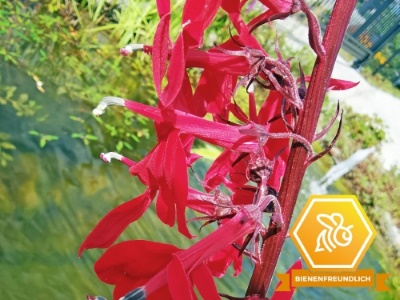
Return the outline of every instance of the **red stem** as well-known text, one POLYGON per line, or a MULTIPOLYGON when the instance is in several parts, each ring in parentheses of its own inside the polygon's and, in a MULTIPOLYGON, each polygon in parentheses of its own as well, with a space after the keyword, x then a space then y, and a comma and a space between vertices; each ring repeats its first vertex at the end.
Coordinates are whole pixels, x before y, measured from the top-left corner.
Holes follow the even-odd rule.
MULTIPOLYGON (((311 142, 314 135, 331 74, 352 13, 356 4, 357 0, 337 0, 323 38, 323 45, 326 52, 325 55, 317 57, 312 74, 304 104, 305 104, 303 112, 299 117, 299 123, 295 132, 311 142)), ((290 154, 278 198, 281 204, 283 217, 285 228, 276 234, 269 237, 264 241, 261 257, 263 262, 256 266, 252 275, 246 295, 259 295, 264 296, 270 284, 285 239, 307 165, 304 163, 307 159, 307 151, 298 143, 294 141, 290 154)))

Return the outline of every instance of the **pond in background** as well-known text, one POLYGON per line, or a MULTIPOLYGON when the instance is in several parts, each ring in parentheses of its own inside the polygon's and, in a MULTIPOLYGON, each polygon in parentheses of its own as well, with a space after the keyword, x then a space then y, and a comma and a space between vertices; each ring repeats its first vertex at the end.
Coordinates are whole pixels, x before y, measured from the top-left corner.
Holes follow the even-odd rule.
MULTIPOLYGON (((5 132, 11 135, 11 141, 18 148, 11 153, 15 160, 0 170, 0 295, 5 299, 85 299, 86 294, 102 295, 111 299, 112 288, 99 281, 93 272, 93 264, 103 251, 95 249, 84 252, 82 258, 77 258, 77 249, 87 234, 94 226, 111 208, 138 195, 144 188, 131 176, 126 168, 117 162, 105 165, 99 158, 99 153, 113 149, 115 145, 103 145, 101 132, 95 119, 89 114, 90 110, 79 102, 58 96, 55 87, 47 86, 45 95, 38 91, 33 80, 14 67, 1 62, 1 85, 16 86, 19 93, 26 93, 44 107, 35 117, 17 117, 14 110, 8 105, 0 106, 0 132, 5 132), (87 146, 79 139, 72 138, 70 134, 79 129, 77 123, 70 119, 68 115, 79 115, 91 126, 94 135, 98 136, 100 142, 87 146), (59 140, 50 142, 43 148, 39 147, 38 137, 27 133, 32 130, 58 136, 59 140)), ((181 247, 188 247, 192 242, 177 234, 176 230, 163 225, 155 216, 154 211, 149 210, 142 219, 129 227, 119 240, 144 239, 173 243, 181 247)), ((301 288, 296 293, 294 299, 376 299, 378 295, 368 289, 321 289, 301 288)), ((252 267, 247 260, 241 277, 230 280, 231 269, 223 282, 219 283, 219 291, 240 297, 246 288, 252 267)), ((289 239, 285 244, 276 272, 282 273, 298 258, 299 253, 289 239)), ((293 220, 297 216, 310 193, 307 188, 311 181, 322 176, 316 168, 312 167, 308 170, 293 220)), ((359 268, 375 268, 378 272, 382 271, 378 263, 380 255, 371 247, 359 268)), ((198 164, 195 169, 201 174, 206 168, 204 164, 198 164)), ((191 226, 192 233, 197 233, 199 224, 191 226)), ((272 287, 278 282, 274 278, 272 287)))

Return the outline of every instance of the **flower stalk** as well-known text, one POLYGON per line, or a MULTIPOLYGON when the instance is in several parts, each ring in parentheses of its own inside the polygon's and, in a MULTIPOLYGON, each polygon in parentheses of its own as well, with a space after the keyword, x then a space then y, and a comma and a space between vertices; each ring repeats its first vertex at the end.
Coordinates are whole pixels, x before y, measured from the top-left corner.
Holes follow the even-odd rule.
MULTIPOLYGON (((328 82, 333 70, 334 65, 352 13, 356 4, 357 0, 337 0, 323 38, 323 46, 326 54, 317 56, 317 57, 306 94, 303 113, 299 117, 299 121, 296 132, 312 143, 324 98, 328 88, 328 82)), ((252 275, 246 295, 251 295, 255 294, 264 295, 268 289, 270 283, 286 236, 305 172, 308 165, 304 163, 307 159, 307 151, 302 147, 298 143, 294 142, 289 156, 286 170, 278 197, 281 205, 284 224, 286 224, 285 228, 276 234, 267 237, 263 244, 261 257, 264 263, 256 266, 252 275)))

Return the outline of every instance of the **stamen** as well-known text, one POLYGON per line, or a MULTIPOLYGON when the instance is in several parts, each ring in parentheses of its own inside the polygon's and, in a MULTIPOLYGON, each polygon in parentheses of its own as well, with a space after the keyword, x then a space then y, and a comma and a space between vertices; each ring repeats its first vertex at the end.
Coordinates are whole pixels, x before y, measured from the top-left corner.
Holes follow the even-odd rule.
POLYGON ((120 49, 120 54, 124 56, 128 56, 134 52, 135 51, 142 51, 144 48, 144 44, 129 44, 124 47, 120 49))
POLYGON ((100 157, 101 157, 102 160, 108 163, 110 163, 112 159, 116 159, 120 161, 123 159, 123 156, 115 152, 109 152, 107 153, 101 153, 100 157))
POLYGON ((144 300, 146 299, 146 295, 145 291, 143 287, 139 287, 141 288, 137 288, 128 293, 123 297, 122 297, 118 300, 144 300))
POLYGON ((254 84, 252 83, 250 83, 247 88, 247 92, 250 93, 254 93, 254 84))
POLYGON ((93 114, 96 116, 102 115, 105 111, 106 108, 110 105, 125 106, 125 100, 121 98, 112 96, 107 96, 109 97, 104 97, 100 102, 97 107, 93 110, 93 114))
POLYGON ((188 20, 184 23, 182 25, 182 29, 188 25, 191 24, 191 20, 190 19, 188 20))

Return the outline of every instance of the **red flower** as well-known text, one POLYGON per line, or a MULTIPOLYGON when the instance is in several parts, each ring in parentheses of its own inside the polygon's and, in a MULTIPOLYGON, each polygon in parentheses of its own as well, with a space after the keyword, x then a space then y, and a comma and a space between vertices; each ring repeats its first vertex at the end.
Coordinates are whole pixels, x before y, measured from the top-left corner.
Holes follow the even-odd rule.
POLYGON ((95 264, 95 270, 99 278, 104 282, 115 285, 114 299, 118 299, 123 296, 128 294, 125 299, 136 299, 130 296, 137 293, 144 294, 147 300, 156 299, 165 299, 184 300, 197 299, 193 290, 194 284, 205 300, 220 299, 214 284, 210 270, 213 264, 205 265, 208 259, 214 254, 219 252, 239 239, 253 232, 257 227, 260 220, 260 212, 255 206, 248 206, 241 209, 236 216, 221 226, 215 231, 186 250, 181 250, 171 245, 138 240, 119 243, 109 248, 95 264))
MULTIPOLYGON (((155 87, 160 99, 159 104, 160 107, 166 107, 179 108, 183 101, 179 101, 178 96, 182 89, 188 81, 185 64, 187 53, 190 48, 197 48, 201 46, 204 32, 214 17, 220 5, 221 0, 212 1, 200 0, 188 0, 185 4, 182 16, 182 29, 176 41, 170 54, 170 61, 168 67, 166 65, 170 41, 169 34, 170 16, 169 11, 170 7, 166 5, 163 0, 158 2, 159 9, 162 7, 163 14, 158 25, 153 44, 153 53, 152 57, 153 65, 153 74, 155 87), (168 84, 162 89, 162 79, 166 73, 168 84)), ((193 109, 193 103, 191 106, 187 105, 185 111, 196 113, 193 109)))
POLYGON ((140 218, 147 209, 155 195, 156 190, 147 189, 143 194, 118 206, 105 215, 102 219, 89 234, 85 239, 79 248, 78 255, 81 256, 82 252, 87 249, 98 248, 106 248, 112 245, 112 244, 129 224, 140 218))
MULTIPOLYGON (((111 247, 103 254, 95 264, 94 268, 99 279, 106 283, 115 285, 114 294, 114 300, 124 296, 131 290, 137 287, 143 286, 153 276, 165 268, 165 267, 172 259, 174 253, 180 250, 180 249, 172 245, 140 240, 122 242, 111 247)), ((172 299, 167 286, 164 286, 154 293, 151 299, 172 299)))
POLYGON ((174 128, 180 130, 180 132, 196 137, 205 141, 224 148, 233 149, 240 151, 255 153, 259 147, 259 143, 255 141, 255 137, 250 137, 239 132, 240 126, 232 126, 207 120, 197 116, 175 109, 160 109, 137 102, 116 97, 105 97, 93 111, 94 115, 99 115, 103 114, 107 106, 112 105, 123 106, 133 111, 151 119, 156 123, 163 124, 169 123, 174 128))
MULTIPOLYGON (((152 67, 155 90, 159 99, 156 107, 116 97, 105 97, 94 111, 95 116, 102 114, 108 105, 122 106, 153 120, 157 136, 157 144, 141 161, 135 162, 116 153, 101 154, 104 161, 116 158, 127 165, 131 174, 137 177, 147 187, 143 194, 114 208, 96 226, 80 246, 79 253, 88 248, 108 248, 94 266, 100 279, 115 286, 114 298, 124 300, 163 299, 196 300, 195 286, 203 299, 220 299, 211 276, 221 277, 232 263, 237 276, 241 270, 241 253, 248 255, 262 271, 263 280, 252 280, 248 292, 253 295, 242 298, 226 297, 231 299, 264 300, 265 282, 269 282, 279 251, 265 252, 269 249, 280 249, 284 234, 273 235, 280 230, 287 228, 301 177, 295 180, 296 189, 287 188, 288 177, 281 178, 297 168, 293 159, 288 160, 290 149, 302 144, 307 150, 307 154, 299 149, 291 153, 304 157, 297 164, 303 167, 325 154, 333 144, 320 153, 310 157, 312 153, 311 143, 325 134, 339 115, 339 108, 327 127, 317 134, 303 131, 316 127, 305 118, 308 114, 316 121, 317 112, 313 97, 320 102, 327 88, 342 89, 351 87, 353 83, 333 79, 321 78, 325 64, 333 59, 333 45, 325 42, 335 36, 333 28, 322 44, 318 22, 304 0, 260 0, 268 9, 246 24, 241 14, 247 0, 187 0, 183 8, 181 29, 175 42, 170 39, 171 7, 170 0, 156 0, 159 20, 152 46, 131 44, 120 50, 122 55, 128 55, 134 51, 141 50, 152 55, 152 67), (304 73, 297 82, 291 73, 289 60, 283 58, 276 43, 276 60, 268 55, 252 33, 255 28, 274 19, 282 19, 300 10, 305 13, 309 24, 309 44, 318 57, 308 92, 304 73), (190 238, 185 213, 187 207, 203 214, 191 220, 206 220, 205 224, 217 222, 218 227, 215 231, 185 250, 166 244, 139 240, 124 242, 111 246, 126 227, 140 217, 155 199, 158 219, 170 226, 177 225, 179 232, 190 238), (214 161, 205 175, 203 185, 205 192, 194 190, 189 185, 187 170, 200 157, 190 152, 196 138, 223 148, 221 155, 214 161), (236 34, 220 45, 207 50, 200 50, 205 32, 220 7, 227 13, 236 34), (233 99, 239 86, 245 86, 248 93, 248 109, 240 108, 233 99), (258 111, 256 104, 253 83, 270 91, 258 111), (187 68, 202 68, 202 74, 198 82, 194 83, 189 80, 187 68), (272 214, 269 227, 264 227, 262 219, 265 212, 272 214), (276 255, 271 262, 264 254, 276 255), (264 246, 273 243, 274 247, 260 247, 261 238, 264 246), (222 185, 228 190, 226 194, 219 190, 222 185), (284 188, 279 192, 281 181, 284 188), (308 139, 296 134, 300 132, 308 139), (286 170, 287 163, 292 166, 286 170)), ((275 292, 273 299, 290 299, 294 291, 286 293, 275 292)), ((103 299, 89 295, 88 299, 103 299)), ((292 268, 298 268, 297 262, 292 268)))
MULTIPOLYGON (((192 237, 187 227, 185 215, 186 203, 188 191, 187 165, 194 161, 198 156, 187 155, 178 131, 176 130, 167 136, 167 139, 159 142, 157 146, 140 162, 136 163, 116 153, 112 153, 102 154, 103 161, 110 162, 112 158, 120 160, 128 166, 132 174, 138 176, 142 183, 148 187, 145 193, 134 199, 120 205, 109 212, 96 226, 79 248, 79 256, 84 249, 96 248, 104 248, 109 247, 129 224, 137 220, 146 210, 157 193, 157 214, 161 221, 172 227, 177 222, 179 231, 187 237, 192 237)), ((192 143, 183 137, 186 143, 184 145, 190 149, 192 143)))

